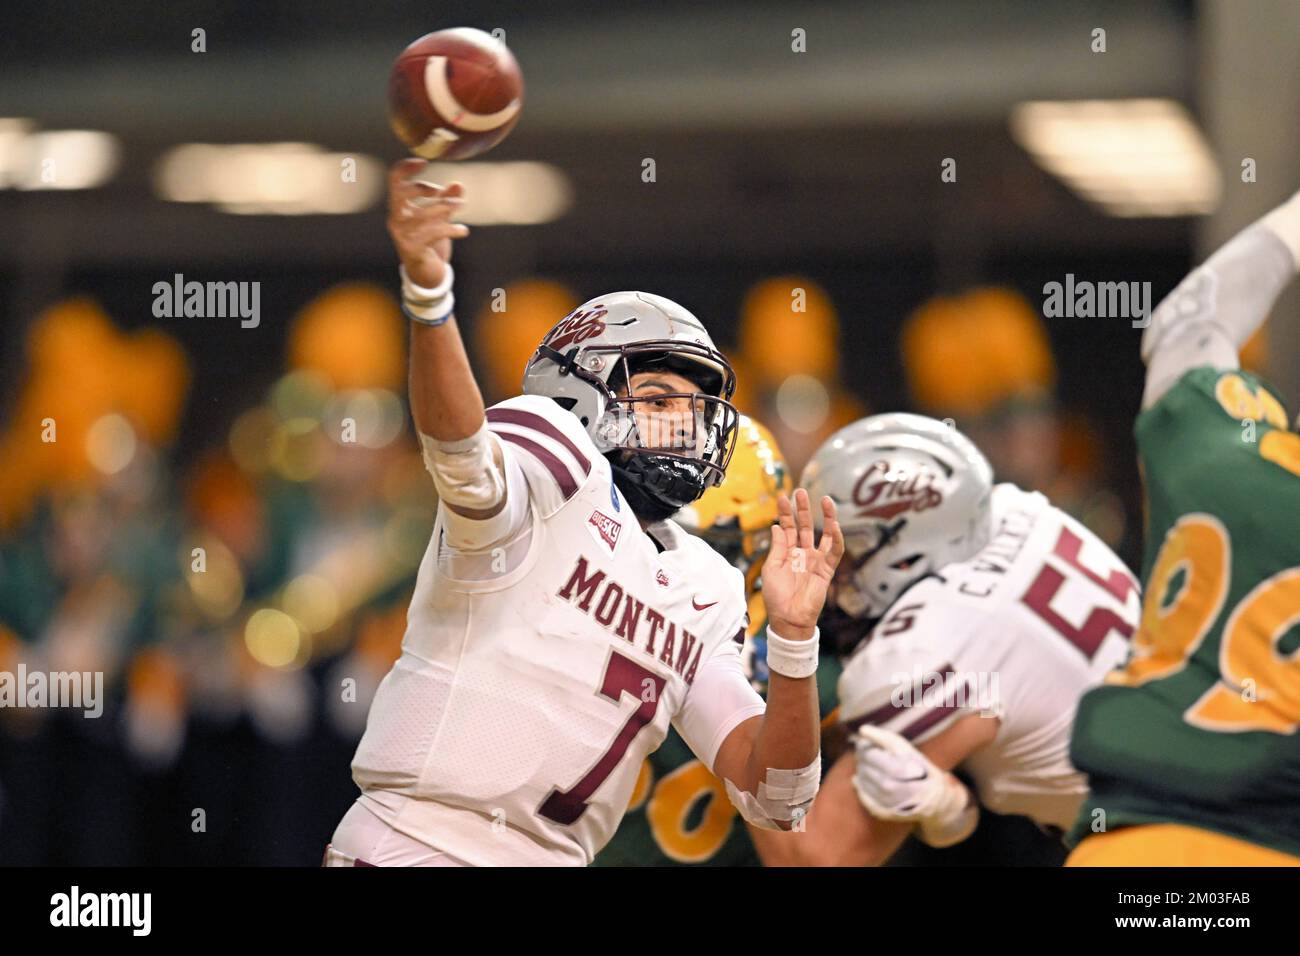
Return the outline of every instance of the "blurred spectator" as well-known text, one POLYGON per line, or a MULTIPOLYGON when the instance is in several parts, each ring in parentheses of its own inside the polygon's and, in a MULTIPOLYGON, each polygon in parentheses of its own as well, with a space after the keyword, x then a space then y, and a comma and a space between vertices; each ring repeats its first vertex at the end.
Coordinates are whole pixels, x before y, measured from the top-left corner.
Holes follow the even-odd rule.
POLYGON ((542 279, 526 279, 509 284, 491 296, 477 314, 472 329, 475 356, 483 372, 479 381, 485 392, 484 401, 489 405, 520 394, 525 366, 548 331, 575 309, 582 301, 573 291, 559 283, 542 279))
POLYGON ((0 734, 9 739, 0 768, 8 783, 0 849, 7 849, 22 834, 25 854, 16 861, 115 863, 130 845, 131 776, 122 756, 123 678, 130 674, 131 692, 150 693, 165 680, 159 666, 152 682, 133 664, 159 640, 169 589, 178 578, 176 521, 162 452, 176 434, 190 379, 188 364, 178 344, 157 329, 123 335, 94 301, 77 298, 51 307, 34 321, 28 339, 26 372, 14 415, 0 442, 6 463, 0 481, 0 610, 7 670, 90 674, 89 683, 102 691, 97 719, 65 706, 0 710, 0 734))
POLYGON ((1014 290, 991 287, 931 299, 908 317, 901 336, 902 359, 912 400, 925 414, 951 420, 987 454, 998 479, 1047 494, 1054 503, 1076 516, 1113 548, 1120 548, 1127 526, 1121 501, 1105 487, 1105 465, 1094 430, 1081 414, 1062 413, 1056 401, 1056 365, 1042 320, 1026 300, 1014 290))
POLYGON ((100 721, 59 709, 0 710, 0 774, 6 801, 0 812, 0 861, 7 863, 312 863, 335 820, 354 796, 347 767, 375 688, 399 651, 407 606, 437 500, 405 425, 405 324, 390 294, 376 287, 351 284, 331 289, 304 307, 287 336, 288 371, 258 404, 236 416, 226 445, 197 455, 175 494, 162 460, 178 424, 189 379, 188 364, 176 343, 155 329, 123 336, 95 303, 79 299, 51 308, 32 327, 26 383, 0 445, 14 465, 0 475, 0 666, 103 672, 108 701, 100 721))
POLYGON ((769 424, 779 446, 784 450, 793 473, 797 476, 820 444, 835 430, 867 414, 865 406, 844 387, 839 374, 839 317, 826 291, 817 282, 802 276, 778 276, 761 281, 748 290, 741 308, 738 349, 727 354, 738 371, 738 408, 769 424))

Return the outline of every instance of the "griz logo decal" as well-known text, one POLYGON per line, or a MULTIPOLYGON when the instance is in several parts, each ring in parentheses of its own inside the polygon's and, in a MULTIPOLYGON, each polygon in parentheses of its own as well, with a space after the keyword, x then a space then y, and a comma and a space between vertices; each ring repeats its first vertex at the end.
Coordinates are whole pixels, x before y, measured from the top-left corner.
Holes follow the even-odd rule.
POLYGON ((547 336, 542 344, 561 352, 571 344, 580 343, 601 334, 607 326, 603 320, 608 311, 598 306, 588 311, 576 310, 556 325, 547 336))
POLYGON ((935 485, 939 475, 926 469, 901 479, 891 468, 888 460, 878 460, 863 473, 854 486, 852 500, 858 509, 857 516, 890 519, 909 511, 919 512, 936 507, 943 502, 943 494, 935 485))

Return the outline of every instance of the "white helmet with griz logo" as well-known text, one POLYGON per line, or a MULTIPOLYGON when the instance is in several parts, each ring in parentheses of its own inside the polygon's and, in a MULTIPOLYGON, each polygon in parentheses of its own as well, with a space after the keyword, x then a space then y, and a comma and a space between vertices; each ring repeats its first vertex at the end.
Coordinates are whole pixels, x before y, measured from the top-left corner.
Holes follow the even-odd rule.
POLYGON ((908 587, 950 563, 969 558, 986 544, 991 533, 990 500, 994 473, 986 458, 968 438, 942 421, 914 414, 894 413, 867 417, 838 430, 821 446, 803 472, 800 483, 814 501, 827 494, 835 501, 847 548, 843 561, 851 571, 846 585, 841 574, 834 587, 834 606, 842 615, 838 621, 832 611, 830 627, 843 626, 851 639, 840 641, 842 651, 866 633, 908 587))
POLYGON ((735 444, 739 414, 730 401, 737 385, 732 367, 714 345, 705 327, 691 312, 667 298, 643 292, 625 291, 600 296, 583 304, 549 331, 525 368, 523 393, 549 396, 577 416, 601 452, 610 460, 615 481, 636 514, 649 520, 665 519, 721 482, 735 444), (636 413, 638 405, 670 398, 691 398, 690 434, 641 435, 636 413), (625 389, 633 374, 649 370, 671 371, 691 379, 698 389, 690 393, 659 393, 644 397, 628 396, 625 389))

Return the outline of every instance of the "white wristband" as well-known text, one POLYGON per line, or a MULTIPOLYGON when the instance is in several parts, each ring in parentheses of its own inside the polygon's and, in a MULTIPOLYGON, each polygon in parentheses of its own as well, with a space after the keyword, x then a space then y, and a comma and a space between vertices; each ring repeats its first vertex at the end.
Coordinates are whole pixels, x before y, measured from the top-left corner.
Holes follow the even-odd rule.
POLYGON ((451 291, 454 280, 454 272, 449 262, 444 277, 437 287, 430 288, 417 285, 410 279, 403 265, 399 267, 402 284, 402 310, 411 320, 429 325, 442 325, 450 315, 454 307, 454 296, 451 291))
POLYGON ((454 296, 448 294, 444 299, 432 306, 424 306, 416 305, 404 300, 401 305, 402 312, 411 320, 421 324, 432 326, 442 325, 449 319, 454 308, 454 296))
POLYGON ((454 281, 454 270, 449 262, 445 267, 446 271, 443 279, 437 287, 430 288, 421 286, 413 282, 405 269, 404 265, 399 265, 399 273, 402 283, 403 298, 422 303, 437 300, 451 291, 454 281))
POLYGON ((819 631, 816 626, 812 636, 806 640, 792 640, 784 638, 772 630, 770 625, 767 630, 767 662, 769 671, 790 678, 797 679, 809 677, 816 673, 819 661, 819 631))

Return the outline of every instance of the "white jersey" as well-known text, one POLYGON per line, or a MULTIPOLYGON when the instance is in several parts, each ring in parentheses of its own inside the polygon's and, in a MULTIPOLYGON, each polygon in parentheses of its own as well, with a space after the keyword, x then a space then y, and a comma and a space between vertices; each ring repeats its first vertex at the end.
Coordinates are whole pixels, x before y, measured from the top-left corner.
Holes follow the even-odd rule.
POLYGON ((614 833, 628 803, 642 764, 673 725, 710 769, 722 741, 739 723, 764 711, 763 702, 747 683, 739 658, 747 621, 742 574, 706 545, 668 520, 642 528, 613 483, 610 467, 576 418, 548 397, 520 396, 489 408, 486 419, 504 458, 509 538, 474 555, 447 544, 461 518, 442 507, 419 572, 400 659, 380 684, 352 767, 362 803, 395 829, 475 865, 586 864, 614 833), (727 709, 717 707, 718 674, 728 681, 727 709))
POLYGON ((999 483, 991 493, 993 532, 989 543, 972 559, 952 564, 903 592, 875 628, 867 642, 846 662, 839 688, 842 719, 852 728, 868 722, 896 732, 920 745, 971 714, 995 715, 1002 721, 997 736, 959 765, 973 781, 981 803, 996 813, 1027 815, 1042 826, 1071 827, 1088 782, 1069 762, 1069 742, 1078 698, 1123 660, 1140 615, 1139 584, 1119 558, 1088 530, 1041 495, 999 483))

